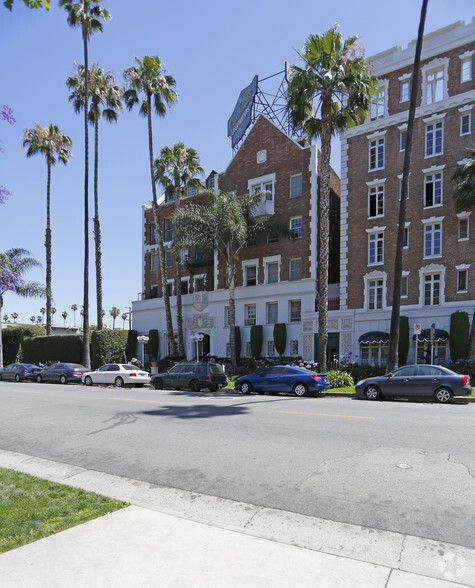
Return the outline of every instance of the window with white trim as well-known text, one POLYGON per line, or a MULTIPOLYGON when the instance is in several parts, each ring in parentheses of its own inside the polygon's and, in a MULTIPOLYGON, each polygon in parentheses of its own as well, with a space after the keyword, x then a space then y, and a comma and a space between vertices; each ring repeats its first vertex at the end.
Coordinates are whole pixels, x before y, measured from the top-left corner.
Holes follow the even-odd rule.
POLYGON ((402 275, 401 280, 401 298, 407 298, 408 296, 408 275, 402 275))
POLYGON ((383 303, 384 281, 381 277, 380 279, 371 279, 367 281, 367 292, 368 310, 379 310, 383 309, 383 303))
POLYGON ((257 283, 257 267, 255 266, 247 266, 245 269, 246 282, 245 283, 246 286, 255 286, 257 283))
POLYGON ((464 267, 463 269, 457 269, 457 293, 464 293, 468 291, 468 271, 469 270, 464 267))
POLYGON ((407 142, 407 130, 405 129, 400 131, 400 135, 399 148, 400 151, 405 151, 407 142))
POLYGON ((245 305, 245 325, 247 326, 251 326, 256 324, 256 304, 247 304, 249 305, 245 305))
POLYGON ((301 300, 290 300, 289 303, 289 322, 300 322, 301 320, 301 300))
POLYGON ((368 265, 375 265, 384 263, 384 232, 372 232, 368 234, 368 265))
POLYGON ((380 137, 369 142, 369 171, 372 171, 384 168, 385 158, 385 137, 380 137))
POLYGON ((150 270, 153 271, 158 271, 158 253, 152 253, 150 259, 150 270))
POLYGON ((206 284, 205 277, 203 276, 199 276, 194 278, 194 292, 202 292, 206 290, 206 284))
POLYGON ((261 201, 274 201, 274 192, 275 174, 271 174, 270 176, 261 177, 253 180, 249 180, 249 184, 248 188, 251 194, 262 193, 261 201))
POLYGON ((173 239, 173 230, 172 223, 171 219, 167 218, 165 219, 164 220, 164 241, 167 242, 171 242, 173 239))
POLYGON ((298 340, 293 339, 295 340, 290 340, 289 345, 290 351, 290 355, 293 356, 298 356, 299 354, 299 347, 298 340))
POLYGON ((444 97, 444 68, 439 68, 426 74, 425 82, 426 98, 426 104, 430 104, 443 99, 444 97))
POLYGON ((475 51, 466 51, 463 55, 459 56, 461 60, 461 74, 460 78, 461 84, 472 80, 472 56, 475 51))
POLYGON ((425 224, 424 229, 424 258, 441 257, 442 253, 442 222, 436 222, 434 223, 429 223, 425 224))
POLYGON ((156 245, 158 242, 157 231, 156 224, 153 222, 151 222, 150 225, 150 245, 156 245))
POLYGON ((300 215, 299 217, 295 217, 290 219, 290 234, 292 239, 295 239, 302 238, 302 218, 300 215))
POLYGON ((409 229, 410 223, 408 222, 405 223, 404 236, 404 241, 403 245, 404 249, 408 249, 409 247, 409 229))
POLYGON ((426 124, 425 133, 425 157, 431 157, 431 156, 443 154, 443 121, 439 121, 430 124, 426 124))
POLYGON ((278 303, 276 302, 267 302, 266 305, 266 324, 276 324, 278 320, 278 303))
POLYGON ((184 264, 188 263, 188 249, 184 249, 180 251, 180 261, 182 265, 186 265, 184 264))
POLYGON ((290 179, 290 198, 294 198, 297 197, 302 196, 302 174, 296 174, 298 175, 291 176, 290 179))
POLYGON ((440 305, 441 273, 428 273, 424 275, 424 306, 436 306, 440 305))
POLYGON ((173 282, 171 281, 169 281, 166 286, 169 298, 173 296, 174 286, 173 282))
POLYGON ((389 346, 387 342, 380 342, 378 343, 360 343, 360 347, 361 363, 365 365, 378 365, 378 366, 387 364, 388 352, 389 346))
POLYGON ((461 113, 460 122, 460 135, 466 135, 471 134, 471 112, 467 112, 462 114, 461 113))
POLYGON ((166 249, 164 253, 165 253, 165 267, 170 268, 173 266, 173 257, 172 253, 170 249, 166 249))
POLYGON ((384 87, 379 89, 376 93, 372 95, 371 100, 370 114, 371 120, 374 120, 382 118, 385 116, 386 91, 384 87))
POLYGON ((189 292, 189 283, 188 279, 185 279, 181 281, 181 294, 183 295, 187 295, 189 292))
POLYGON ((410 98, 410 81, 408 80, 402 80, 400 86, 400 102, 404 102, 409 100, 410 98))
POLYGON ((368 193, 368 217, 372 218, 384 216, 384 184, 379 185, 371 186, 370 185, 368 193))
POLYGON ((274 342, 273 340, 271 341, 267 341, 267 356, 270 357, 275 356, 276 353, 275 348, 274 342))
POLYGON ((298 280, 302 279, 302 262, 301 258, 297 258, 299 259, 291 259, 289 262, 289 280, 292 281, 298 280))
POLYGON ((276 260, 275 262, 268 262, 266 265, 266 281, 268 284, 273 283, 277 283, 279 280, 279 264, 276 260))
POLYGON ((469 239, 469 217, 466 212, 464 216, 461 215, 465 213, 458 214, 458 241, 465 241, 469 239))
POLYGON ((424 177, 424 207, 434 207, 442 205, 442 172, 435 172, 433 173, 426 173, 424 177))

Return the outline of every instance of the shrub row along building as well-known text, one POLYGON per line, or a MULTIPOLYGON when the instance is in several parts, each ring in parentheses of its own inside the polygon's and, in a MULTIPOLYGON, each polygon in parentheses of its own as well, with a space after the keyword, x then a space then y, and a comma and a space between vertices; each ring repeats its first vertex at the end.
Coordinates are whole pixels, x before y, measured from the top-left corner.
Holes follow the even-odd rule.
MULTIPOLYGON (((471 210, 454 213, 452 174, 473 146, 472 114, 475 97, 474 67, 475 19, 469 24, 455 23, 424 37, 420 84, 414 129, 405 233, 401 314, 408 317, 411 336, 409 361, 416 353, 412 340, 413 324, 422 325, 417 351, 420 361, 431 352, 438 363, 448 358, 451 314, 465 310, 471 318, 475 304, 475 281, 473 277, 475 245, 471 231, 471 210), (428 332, 434 324, 432 350, 428 332)), ((400 193, 415 42, 404 49, 397 47, 371 57, 380 84, 367 119, 341 136, 341 179, 332 171, 331 183, 328 359, 344 357, 362 363, 385 363, 388 343, 400 193)), ((257 117, 224 173, 211 172, 205 187, 240 193, 262 191, 264 195, 254 214, 274 216, 289 230, 270 233, 248 244, 240 256, 236 292, 236 323, 241 329, 241 356, 250 357, 250 326, 263 325, 264 341, 261 356, 274 356, 273 325, 285 322, 287 330, 286 355, 317 359, 318 312, 317 279, 319 150, 301 138, 291 137, 262 114, 257 117)), ((228 294, 224 272, 216 255, 201 251, 183 251, 182 282, 184 331, 188 358, 207 354, 229 358, 228 294), (198 333, 203 337, 197 346, 192 340, 198 333)), ((168 355, 162 288, 159 277, 157 243, 150 203, 143 206, 143 293, 133 304, 133 328, 142 333, 158 328, 160 336, 160 357, 168 355)), ((160 210, 167 251, 169 287, 173 309, 173 259, 169 248, 174 234, 171 219, 175 203, 161 200, 160 210)), ((203 200, 203 194, 189 195, 196 204, 203 200)))

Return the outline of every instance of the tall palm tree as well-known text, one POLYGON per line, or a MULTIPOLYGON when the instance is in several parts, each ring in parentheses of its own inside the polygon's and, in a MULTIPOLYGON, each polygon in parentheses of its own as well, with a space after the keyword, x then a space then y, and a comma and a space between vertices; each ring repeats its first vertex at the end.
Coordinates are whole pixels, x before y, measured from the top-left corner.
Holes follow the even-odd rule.
POLYGON ((417 96, 419 83, 420 61, 428 0, 422 0, 422 6, 413 67, 411 93, 410 99, 403 168, 403 172, 399 210, 397 239, 395 257, 393 291, 390 330, 387 365, 387 370, 391 371, 398 367, 398 353, 402 274, 405 229, 406 209, 408 189, 414 120, 417 103, 417 96))
POLYGON ((10 321, 9 320, 9 317, 6 313, 3 317, 3 321, 6 322, 10 321))
POLYGON ((54 307, 52 307, 51 309, 52 321, 54 316, 54 315, 57 311, 58 310, 54 307))
POLYGON ((12 313, 11 314, 12 318, 14 319, 14 323, 16 323, 16 319, 18 318, 18 313, 14 312, 12 313))
MULTIPOLYGON (((451 178, 451 182, 455 184, 455 191, 453 195, 455 208, 456 212, 460 212, 471 209, 475 206, 475 147, 469 150, 470 159, 461 164, 454 173, 451 178)), ((474 309, 471 326, 467 359, 471 359, 475 358, 475 309, 474 309)))
POLYGON ((44 307, 43 306, 40 310, 40 312, 42 316, 42 321, 43 323, 43 319, 46 312, 46 308, 44 307))
MULTIPOLYGON (((30 320, 32 323, 33 325, 36 321, 36 317, 35 316, 31 316, 30 319, 30 320)), ((0 367, 2 367, 1 365, 0 367)))
POLYGON ((72 144, 71 139, 66 135, 60 132, 58 127, 52 124, 44 127, 37 123, 35 128, 26 129, 23 138, 23 145, 28 147, 27 154, 27 158, 39 153, 46 158, 47 170, 46 211, 46 232, 45 236, 46 258, 46 334, 51 336, 51 313, 52 291, 51 285, 52 279, 52 254, 51 231, 50 202, 51 178, 51 168, 59 161, 66 165, 72 156, 70 148, 72 144))
POLYGON ((217 251, 224 262, 226 281, 229 292, 229 317, 231 354, 232 364, 236 366, 235 327, 235 292, 236 270, 240 252, 245 247, 248 240, 258 234, 268 232, 270 228, 268 220, 254 221, 251 216, 251 209, 261 198, 261 194, 246 194, 238 196, 233 192, 220 192, 210 191, 208 195, 208 205, 200 205, 192 204, 178 208, 172 217, 177 228, 173 243, 173 249, 177 252, 186 247, 208 251, 217 251))
MULTIPOLYGON (((187 147, 182 143, 177 143, 172 148, 166 147, 162 148, 160 153, 161 157, 155 160, 155 178, 161 183, 165 190, 165 194, 170 200, 173 196, 176 211, 180 208, 181 197, 186 197, 189 188, 197 191, 202 187, 197 175, 202 175, 204 171, 200 164, 200 159, 195 149, 187 147)), ((181 282, 182 273, 181 268, 181 251, 175 254, 175 288, 177 312, 178 356, 185 356, 185 352, 183 332, 183 324, 181 282)))
POLYGON ((65 326, 65 322, 68 314, 67 311, 63 311, 62 314, 62 315, 64 322, 64 324, 65 326))
POLYGON ((360 117, 365 115, 369 110, 371 97, 376 87, 376 78, 371 75, 368 64, 358 43, 356 35, 345 40, 334 26, 322 35, 310 35, 305 43, 302 55, 303 67, 293 66, 293 74, 289 84, 287 98, 287 108, 294 128, 301 128, 311 139, 321 137, 321 158, 318 209, 318 232, 319 236, 318 259, 318 284, 317 288, 319 305, 318 364, 321 371, 326 371, 328 327, 328 292, 329 236, 330 175, 331 139, 332 135, 358 123, 360 117))
POLYGON ((125 322, 127 318, 127 313, 122 313, 121 317, 123 321, 123 329, 125 329, 125 322))
POLYGON ((75 313, 77 309, 78 308, 76 304, 73 304, 71 307, 72 311, 73 309, 74 323, 75 328, 76 326, 76 322, 75 313))
POLYGON ((178 99, 174 88, 176 84, 175 79, 171 76, 166 74, 159 56, 145 56, 142 60, 136 58, 136 65, 129 68, 124 71, 127 88, 124 94, 124 100, 129 111, 142 99, 139 110, 140 115, 147 117, 148 129, 149 163, 152 192, 152 205, 157 234, 159 261, 159 265, 165 309, 167 330, 169 343, 172 350, 172 356, 177 354, 171 314, 169 295, 167 286, 163 232, 160 220, 160 215, 156 191, 153 157, 152 110, 160 117, 165 117, 167 111, 178 99))
MULTIPOLYGON (((102 307, 102 289, 101 238, 99 214, 98 185, 99 141, 99 120, 101 116, 108 122, 117 122, 118 118, 117 111, 123 110, 121 99, 122 89, 115 81, 114 76, 111 72, 106 72, 93 61, 88 76, 88 86, 90 91, 91 103, 89 114, 89 122, 94 125, 94 227, 95 249, 96 281, 96 295, 97 327, 100 331, 103 327, 101 311, 102 307)), ((84 107, 85 85, 85 70, 84 66, 76 64, 76 75, 68 78, 66 83, 70 90, 69 100, 73 103, 75 112, 79 113, 84 107)))
MULTIPOLYGON (((24 274, 29 270, 42 266, 36 259, 32 257, 29 251, 19 248, 14 248, 0 254, 0 317, 2 309, 4 294, 8 291, 12 291, 22 297, 35 297, 44 296, 46 292, 45 288, 38 283, 25 281, 24 274)), ((0 367, 3 367, 3 354, 1 324, 0 325, 0 367)), ((36 321, 35 317, 31 317, 33 322, 36 321)))
MULTIPOLYGON (((89 89, 88 78, 86 74, 84 86, 84 119, 85 153, 84 194, 84 305, 83 336, 83 363, 86 367, 90 368, 89 323, 89 230, 88 226, 89 214, 88 182, 89 172, 89 138, 88 133, 89 89)), ((92 33, 103 31, 102 21, 106 22, 110 17, 108 11, 102 7, 100 0, 80 0, 76 2, 72 0, 59 0, 58 5, 64 7, 67 13, 67 22, 72 28, 80 27, 82 34, 85 71, 88 71, 88 41, 92 33)))
POLYGON ((116 307, 112 307, 112 308, 109 312, 113 319, 113 327, 111 328, 115 329, 115 321, 117 317, 120 313, 120 309, 116 307))

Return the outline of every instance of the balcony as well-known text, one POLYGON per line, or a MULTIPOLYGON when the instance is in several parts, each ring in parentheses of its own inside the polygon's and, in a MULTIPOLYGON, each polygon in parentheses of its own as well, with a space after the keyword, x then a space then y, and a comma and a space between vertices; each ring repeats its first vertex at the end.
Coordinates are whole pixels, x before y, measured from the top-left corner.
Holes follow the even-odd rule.
POLYGON ((274 200, 263 200, 254 205, 251 210, 251 216, 255 218, 274 215, 274 200))
MULTIPOLYGON (((339 297, 335 297, 333 298, 328 298, 328 310, 330 311, 335 310, 339 310, 340 308, 340 301, 339 297)), ((315 311, 318 312, 319 308, 318 299, 316 299, 315 302, 315 311)))

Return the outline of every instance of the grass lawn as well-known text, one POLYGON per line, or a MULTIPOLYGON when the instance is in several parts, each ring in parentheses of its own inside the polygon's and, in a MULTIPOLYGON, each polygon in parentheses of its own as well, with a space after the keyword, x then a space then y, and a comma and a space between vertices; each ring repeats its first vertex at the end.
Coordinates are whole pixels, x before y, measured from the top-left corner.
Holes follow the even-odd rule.
POLYGON ((82 490, 54 483, 8 469, 0 468, 0 553, 7 551, 127 506, 127 503, 111 499, 82 490))

